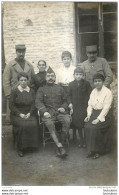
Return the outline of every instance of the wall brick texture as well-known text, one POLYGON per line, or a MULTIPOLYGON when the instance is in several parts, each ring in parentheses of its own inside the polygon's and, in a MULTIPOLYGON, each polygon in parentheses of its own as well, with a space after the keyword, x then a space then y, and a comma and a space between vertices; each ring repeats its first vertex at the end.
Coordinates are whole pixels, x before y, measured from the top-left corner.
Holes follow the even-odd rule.
POLYGON ((10 60, 14 59, 16 55, 15 50, 15 45, 21 43, 25 43, 27 48, 26 55, 26 59, 33 64, 35 71, 37 72, 36 64, 40 58, 46 60, 48 66, 55 68, 61 65, 61 53, 66 50, 68 50, 72 53, 73 57, 73 63, 75 66, 75 30, 74 26, 75 22, 74 13, 74 2, 2 2, 3 16, 3 29, 4 35, 3 33, 4 41, 5 57, 6 65, 10 60))

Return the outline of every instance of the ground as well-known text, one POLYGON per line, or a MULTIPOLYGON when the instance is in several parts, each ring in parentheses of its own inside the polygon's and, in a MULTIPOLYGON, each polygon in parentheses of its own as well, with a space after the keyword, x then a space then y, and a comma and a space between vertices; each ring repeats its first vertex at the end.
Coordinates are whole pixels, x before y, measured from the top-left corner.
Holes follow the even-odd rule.
POLYGON ((12 134, 12 126, 3 125, 2 148, 2 186, 14 186, 18 185, 23 186, 78 186, 117 186, 117 149, 116 128, 113 129, 114 134, 113 139, 112 145, 113 145, 111 153, 106 155, 101 156, 100 158, 95 160, 86 158, 86 149, 82 148, 82 150, 72 143, 72 134, 70 134, 70 144, 69 149, 68 156, 65 160, 56 157, 55 150, 55 144, 48 144, 44 150, 41 143, 39 150, 33 150, 26 153, 24 157, 19 157, 13 145, 12 134))

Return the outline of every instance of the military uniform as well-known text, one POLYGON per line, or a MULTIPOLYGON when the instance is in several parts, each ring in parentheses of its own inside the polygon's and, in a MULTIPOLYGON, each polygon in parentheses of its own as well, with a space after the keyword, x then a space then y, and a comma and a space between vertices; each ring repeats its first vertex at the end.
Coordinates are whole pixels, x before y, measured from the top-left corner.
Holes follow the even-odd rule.
MULTIPOLYGON (((36 96, 36 106, 37 108, 40 112, 42 120, 45 124, 49 130, 52 136, 52 134, 53 130, 55 133, 55 128, 54 121, 57 120, 62 123, 62 130, 63 134, 62 138, 65 140, 69 130, 70 126, 70 117, 67 111, 68 109, 67 101, 66 99, 66 95, 63 88, 58 85, 55 84, 51 85, 47 84, 43 87, 38 89, 36 96), (45 118, 44 115, 45 111, 46 112, 50 113, 51 117, 52 118, 45 118), (65 112, 64 113, 60 113, 58 110, 58 108, 64 108, 65 110, 65 112)), ((57 145, 57 140, 56 143, 57 145)))
POLYGON ((81 65, 81 67, 83 70, 84 71, 86 80, 90 83, 91 87, 94 88, 93 79, 94 74, 98 73, 103 74, 103 75, 105 78, 104 85, 107 87, 109 87, 113 80, 113 75, 109 65, 107 61, 106 60, 106 59, 98 57, 97 57, 95 61, 93 62, 89 62, 89 60, 84 61, 81 65))

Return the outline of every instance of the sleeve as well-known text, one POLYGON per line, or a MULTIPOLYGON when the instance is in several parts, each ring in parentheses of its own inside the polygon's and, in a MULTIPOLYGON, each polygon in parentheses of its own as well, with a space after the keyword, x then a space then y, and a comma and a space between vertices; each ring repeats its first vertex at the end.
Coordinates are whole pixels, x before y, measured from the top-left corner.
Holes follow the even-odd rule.
POLYGON ((30 88, 31 88, 35 90, 35 82, 34 77, 35 76, 31 77, 30 84, 30 88))
POLYGON ((63 88, 61 87, 62 100, 63 102, 61 106, 62 107, 66 110, 68 109, 67 98, 67 96, 63 88))
POLYGON ((90 96, 90 98, 88 102, 87 115, 89 118, 91 116, 93 109, 92 103, 94 98, 94 96, 93 92, 94 94, 93 90, 90 96))
POLYGON ((92 91, 92 88, 89 82, 87 80, 87 86, 88 98, 89 98, 92 91))
POLYGON ((113 98, 111 91, 108 91, 108 92, 104 100, 103 107, 103 108, 100 114, 97 118, 102 122, 106 121, 105 120, 106 115, 108 114, 109 110, 111 107, 112 102, 113 98))
POLYGON ((6 66, 4 70, 3 77, 3 89, 4 87, 5 96, 9 96, 11 93, 11 65, 10 64, 6 65, 6 66))
POLYGON ((30 113, 32 116, 33 111, 34 113, 35 107, 35 94, 34 90, 30 89, 32 90, 32 96, 34 101, 33 102, 31 105, 30 113))
POLYGON ((69 89, 67 97, 68 106, 71 102, 72 104, 72 90, 70 82, 69 85, 69 89))
POLYGON ((105 60, 107 59, 103 59, 103 64, 104 72, 106 79, 105 77, 104 85, 107 87, 109 87, 113 80, 113 74, 109 65, 107 61, 105 60))
POLYGON ((35 103, 36 108, 39 110, 41 115, 43 115, 46 111, 47 113, 47 109, 44 104, 43 99, 43 92, 42 88, 39 88, 36 94, 36 98, 35 103))
POLYGON ((31 68, 31 79, 35 74, 34 69, 32 65, 33 64, 30 64, 31 68))
POLYGON ((14 115, 19 116, 20 112, 21 113, 17 107, 15 103, 16 102, 17 94, 16 90, 13 90, 10 96, 10 100, 9 107, 11 111, 14 115))
POLYGON ((34 78, 33 78, 35 74, 34 69, 32 65, 33 64, 31 64, 28 62, 29 65, 31 70, 31 74, 30 78, 28 82, 28 85, 31 86, 29 87, 34 89, 35 87, 34 82, 34 78))

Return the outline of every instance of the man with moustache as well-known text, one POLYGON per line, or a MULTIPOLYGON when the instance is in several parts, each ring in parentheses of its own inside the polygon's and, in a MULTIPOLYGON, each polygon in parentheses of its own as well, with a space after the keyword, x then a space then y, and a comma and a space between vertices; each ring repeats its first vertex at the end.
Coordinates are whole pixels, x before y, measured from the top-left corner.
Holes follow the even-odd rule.
POLYGON ((86 80, 90 83, 91 87, 94 88, 93 80, 93 76, 97 73, 99 73, 103 75, 105 79, 104 84, 105 86, 109 88, 111 83, 112 83, 113 79, 113 75, 110 67, 106 59, 99 57, 97 57, 97 45, 89 45, 91 46, 86 46, 86 52, 88 59, 81 64, 81 67, 83 70, 84 71, 86 80))
POLYGON ((65 157, 67 154, 63 145, 65 142, 68 136, 70 125, 70 117, 67 111, 68 110, 68 106, 65 92, 63 88, 55 83, 56 77, 55 72, 49 67, 46 73, 46 85, 41 88, 38 89, 36 96, 36 106, 40 113, 42 120, 48 129, 51 135, 51 136, 55 143, 57 147, 58 151, 57 155, 60 157, 65 157), (56 134, 55 124, 54 124, 56 120, 60 122, 62 125, 62 144, 59 140, 56 134))
POLYGON ((32 66, 29 62, 25 60, 26 46, 24 44, 20 44, 15 46, 16 52, 16 58, 13 60, 7 65, 6 66, 4 70, 3 77, 3 84, 5 95, 7 99, 7 107, 6 120, 6 124, 9 124, 10 122, 10 115, 9 104, 9 100, 11 92, 11 90, 15 89, 18 85, 18 73, 22 72, 26 72, 28 74, 29 80, 29 84, 30 86, 30 81, 34 74, 34 70, 32 66))

